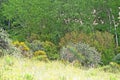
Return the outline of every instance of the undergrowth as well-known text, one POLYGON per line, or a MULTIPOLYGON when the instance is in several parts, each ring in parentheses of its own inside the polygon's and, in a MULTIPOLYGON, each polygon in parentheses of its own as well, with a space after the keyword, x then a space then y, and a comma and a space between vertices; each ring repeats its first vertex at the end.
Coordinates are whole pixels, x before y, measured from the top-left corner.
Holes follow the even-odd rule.
POLYGON ((120 78, 120 72, 115 73, 107 72, 106 70, 106 73, 103 69, 99 69, 91 68, 86 70, 86 69, 75 67, 71 64, 69 63, 66 64, 61 61, 52 61, 47 62, 36 60, 34 60, 26 58, 16 58, 12 56, 5 56, 0 58, 0 80, 119 80, 120 78))

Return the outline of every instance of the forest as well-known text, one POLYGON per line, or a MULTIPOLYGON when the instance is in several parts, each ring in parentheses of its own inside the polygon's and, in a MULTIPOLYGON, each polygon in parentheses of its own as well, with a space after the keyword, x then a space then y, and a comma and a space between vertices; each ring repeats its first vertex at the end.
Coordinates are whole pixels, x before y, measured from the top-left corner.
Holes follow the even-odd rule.
POLYGON ((119 80, 120 78, 120 20, 120 0, 0 0, 0 64, 0 80, 119 80), (103 79, 100 78, 103 77, 103 79))

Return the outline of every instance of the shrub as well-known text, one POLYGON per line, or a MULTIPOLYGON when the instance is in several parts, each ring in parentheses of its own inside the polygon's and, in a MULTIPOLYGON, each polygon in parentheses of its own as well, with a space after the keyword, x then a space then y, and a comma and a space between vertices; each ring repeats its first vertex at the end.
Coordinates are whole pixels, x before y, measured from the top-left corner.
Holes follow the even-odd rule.
POLYGON ((38 40, 39 39, 39 35, 34 33, 31 33, 30 37, 27 37, 27 41, 30 42, 35 41, 33 40, 38 40))
POLYGON ((34 56, 45 55, 47 54, 43 51, 39 50, 34 52, 34 56))
POLYGON ((56 45, 51 42, 48 41, 42 42, 38 40, 34 40, 31 44, 30 42, 30 47, 33 52, 41 50, 46 52, 46 54, 48 57, 48 59, 53 60, 58 59, 59 58, 58 49, 56 45))
POLYGON ((107 72, 110 72, 115 73, 120 72, 120 65, 115 62, 110 62, 109 65, 99 68, 107 72))
POLYGON ((9 42, 12 41, 8 38, 8 34, 6 33, 7 32, 2 29, 0 29, 0 48, 5 50, 8 49, 9 49, 9 42))
POLYGON ((20 49, 22 54, 22 55, 27 57, 31 55, 29 54, 30 52, 29 53, 30 50, 28 46, 23 42, 16 41, 12 43, 16 46, 14 47, 16 47, 20 49))
POLYGON ((43 47, 49 59, 52 60, 59 59, 59 56, 57 46, 51 42, 47 41, 43 42, 43 47))
POLYGON ((2 29, 0 29, 0 56, 6 55, 7 54, 11 54, 15 56, 19 56, 18 55, 20 56, 19 52, 20 54, 21 52, 21 51, 15 47, 13 46, 12 41, 9 37, 9 36, 6 31, 5 31, 2 29))
POLYGON ((17 47, 20 47, 21 49, 21 50, 25 51, 29 51, 30 50, 27 45, 23 42, 16 41, 12 43, 17 47))
POLYGON ((99 63, 100 63, 101 58, 101 54, 98 52, 97 51, 95 48, 91 47, 87 44, 83 43, 78 43, 74 44, 73 43, 69 44, 65 47, 62 48, 60 54, 61 58, 69 61, 72 62, 75 60, 77 60, 84 66, 88 66, 86 67, 93 66, 97 66, 98 64, 99 63))
POLYGON ((92 38, 91 34, 88 34, 81 32, 80 33, 76 31, 71 31, 73 32, 66 33, 64 37, 61 38, 59 45, 62 46, 63 46, 69 43, 69 42, 76 43, 81 42, 85 43, 89 43, 93 41, 92 38))
POLYGON ((119 64, 120 64, 120 53, 118 54, 114 57, 113 61, 119 64))
POLYGON ((98 32, 98 30, 95 34, 95 39, 93 43, 94 44, 92 45, 96 47, 98 51, 102 53, 102 63, 105 64, 110 64, 108 63, 112 61, 112 60, 115 55, 115 51, 114 50, 115 47, 114 43, 115 45, 114 40, 114 36, 111 34, 107 32, 101 33, 103 32, 98 32))
POLYGON ((21 46, 20 45, 19 41, 16 41, 12 43, 17 47, 21 46))
POLYGON ((102 56, 101 55, 102 58, 101 59, 103 64, 109 64, 109 61, 110 63, 115 55, 114 48, 115 48, 114 41, 114 36, 111 34, 107 32, 101 32, 97 31, 94 33, 87 33, 89 34, 81 32, 73 31, 74 32, 66 33, 64 37, 62 38, 61 39, 59 44, 61 47, 68 44, 69 42, 76 43, 80 42, 88 44, 91 46, 95 47, 101 54, 102 56))
POLYGON ((41 51, 43 50, 40 50, 36 51, 32 54, 34 54, 34 58, 35 58, 39 60, 48 60, 46 53, 47 52, 41 51))
POLYGON ((40 50, 44 50, 42 43, 43 45, 43 43, 38 40, 33 40, 35 41, 31 41, 33 42, 29 44, 31 45, 29 45, 31 50, 34 52, 40 50))

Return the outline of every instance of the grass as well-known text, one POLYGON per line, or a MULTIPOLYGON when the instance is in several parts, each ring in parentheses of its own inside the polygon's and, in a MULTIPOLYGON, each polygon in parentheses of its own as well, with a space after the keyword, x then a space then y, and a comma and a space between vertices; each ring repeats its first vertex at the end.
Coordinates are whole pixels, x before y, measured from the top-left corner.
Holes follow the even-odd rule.
POLYGON ((72 64, 67 64, 67 65, 62 63, 61 61, 56 61, 46 62, 40 61, 24 58, 16 58, 12 56, 7 56, 0 58, 0 80, 118 80, 120 79, 120 75, 119 71, 118 73, 113 73, 105 72, 101 70, 92 68, 87 70, 78 68, 71 65, 72 64))

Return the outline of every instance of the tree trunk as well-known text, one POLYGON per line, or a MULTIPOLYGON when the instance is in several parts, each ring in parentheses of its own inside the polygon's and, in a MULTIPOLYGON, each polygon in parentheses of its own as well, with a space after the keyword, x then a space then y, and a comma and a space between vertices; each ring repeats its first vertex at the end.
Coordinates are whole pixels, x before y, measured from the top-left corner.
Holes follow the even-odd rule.
POLYGON ((8 29, 12 28, 11 27, 11 23, 9 18, 8 23, 8 29))

